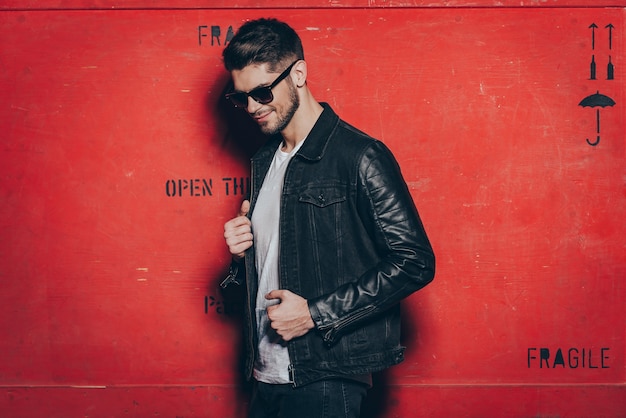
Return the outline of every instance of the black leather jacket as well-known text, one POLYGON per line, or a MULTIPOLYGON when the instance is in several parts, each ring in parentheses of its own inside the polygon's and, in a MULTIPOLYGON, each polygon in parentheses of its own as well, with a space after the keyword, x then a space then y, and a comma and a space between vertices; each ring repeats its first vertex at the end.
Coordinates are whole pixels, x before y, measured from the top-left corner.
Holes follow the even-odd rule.
MULTIPOLYGON (((326 103, 324 110, 301 148, 290 162, 285 175, 281 206, 279 260, 281 288, 287 289, 307 299, 311 315, 316 327, 304 336, 289 341, 290 375, 295 387, 317 380, 343 375, 364 374, 383 369, 402 361, 404 349, 400 344, 400 300, 428 284, 434 278, 435 264, 433 252, 408 189, 394 158, 386 146, 342 121, 326 103)), ((257 346, 254 307, 257 284, 253 247, 245 255, 245 270, 235 262, 223 286, 232 281, 246 284, 247 293, 246 326, 247 359, 246 364, 247 377, 251 376, 257 346)), ((251 217, 260 187, 281 139, 279 135, 270 139, 252 159, 251 217)))

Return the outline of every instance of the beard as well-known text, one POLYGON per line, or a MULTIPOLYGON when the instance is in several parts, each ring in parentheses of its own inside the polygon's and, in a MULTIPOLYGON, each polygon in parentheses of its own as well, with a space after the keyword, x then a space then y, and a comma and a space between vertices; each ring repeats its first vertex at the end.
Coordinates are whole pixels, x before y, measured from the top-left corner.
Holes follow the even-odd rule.
POLYGON ((275 107, 274 109, 277 113, 278 120, 274 124, 266 123, 260 125, 260 128, 263 133, 269 136, 277 134, 284 130, 291 121, 296 111, 298 110, 300 103, 296 88, 291 79, 288 79, 289 95, 289 102, 287 107, 283 111, 279 113, 275 107))

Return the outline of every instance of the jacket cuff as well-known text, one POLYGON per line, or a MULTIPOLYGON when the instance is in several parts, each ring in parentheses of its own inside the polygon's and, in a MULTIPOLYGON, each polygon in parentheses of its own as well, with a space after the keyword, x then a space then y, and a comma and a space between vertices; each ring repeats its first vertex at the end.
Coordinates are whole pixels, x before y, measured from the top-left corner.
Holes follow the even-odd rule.
POLYGON ((316 329, 322 333, 322 338, 326 345, 331 346, 336 342, 338 338, 337 329, 331 324, 324 324, 324 318, 317 305, 314 301, 307 301, 311 317, 315 325, 316 329))
POLYGON ((323 326, 322 318, 320 313, 319 310, 315 304, 315 303, 310 300, 307 300, 307 302, 310 314, 316 328, 319 329, 323 326))

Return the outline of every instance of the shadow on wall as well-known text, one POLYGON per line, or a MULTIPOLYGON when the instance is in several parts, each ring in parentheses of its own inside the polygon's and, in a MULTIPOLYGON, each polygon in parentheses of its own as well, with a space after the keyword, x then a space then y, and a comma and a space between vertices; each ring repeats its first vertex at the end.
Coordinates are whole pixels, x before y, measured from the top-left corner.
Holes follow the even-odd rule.
MULTIPOLYGON (((410 300, 415 296, 411 296, 401 302, 401 344, 407 347, 405 353, 406 357, 405 361, 389 369, 384 370, 373 375, 373 386, 369 391, 366 399, 362 408, 361 418, 378 418, 386 416, 393 407, 394 403, 398 402, 398 395, 393 392, 397 387, 394 382, 393 373, 401 372, 410 366, 411 359, 421 347, 425 346, 424 341, 420 341, 425 335, 418 330, 429 325, 420 319, 419 312, 418 315, 413 314, 411 309, 407 305, 412 302, 410 300)), ((423 305, 420 309, 424 309, 423 305)))
MULTIPOLYGON (((237 361, 235 374, 236 378, 235 382, 236 398, 239 400, 237 408, 237 416, 246 417, 252 392, 252 383, 245 380, 245 350, 243 338, 245 333, 244 320, 245 286, 230 285, 225 289, 220 288, 224 306, 229 306, 234 307, 227 312, 228 323, 234 330, 242 330, 238 333, 238 337, 234 343, 233 349, 237 352, 237 361)), ((212 277, 213 283, 220 283, 226 276, 228 269, 225 269, 222 275, 217 278, 217 281, 212 277)))
POLYGON ((216 119, 222 123, 217 127, 219 131, 215 137, 222 138, 220 147, 226 155, 234 157, 248 168, 249 160, 266 140, 265 136, 260 130, 257 124, 248 115, 245 110, 236 108, 229 102, 224 97, 226 93, 232 89, 232 82, 229 77, 229 75, 225 72, 223 77, 220 77, 207 95, 206 104, 209 119, 216 119))
MULTIPOLYGON (((216 158, 225 158, 234 161, 244 169, 247 176, 249 172, 250 159, 256 152, 266 139, 254 121, 246 114, 245 110, 235 108, 224 96, 233 87, 229 75, 225 70, 223 76, 218 78, 216 84, 210 87, 205 99, 205 109, 207 113, 207 121, 216 121, 214 126, 215 132, 206 140, 219 142, 218 148, 221 154, 216 158)), ((225 289, 221 288, 220 283, 226 278, 229 268, 229 262, 220 265, 212 265, 210 271, 218 273, 207 278, 207 288, 208 294, 221 295, 221 306, 224 311, 221 317, 227 322, 229 327, 235 330, 241 330, 233 343, 237 361, 234 372, 235 378, 234 383, 238 402, 235 408, 236 416, 245 417, 247 413, 253 385, 245 380, 244 324, 245 286, 230 285, 225 289)), ((233 200, 234 204, 238 208, 244 196, 233 200)), ((232 209, 224 209, 228 212, 232 209)), ((207 329, 209 333, 213 330, 207 329)))

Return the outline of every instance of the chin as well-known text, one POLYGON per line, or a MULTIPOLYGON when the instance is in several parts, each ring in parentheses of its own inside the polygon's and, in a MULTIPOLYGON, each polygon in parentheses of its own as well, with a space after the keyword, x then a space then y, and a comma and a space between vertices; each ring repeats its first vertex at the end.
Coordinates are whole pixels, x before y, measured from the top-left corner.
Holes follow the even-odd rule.
POLYGON ((260 129, 263 134, 270 136, 274 135, 280 132, 279 130, 274 127, 265 125, 261 126, 260 125, 260 129))

